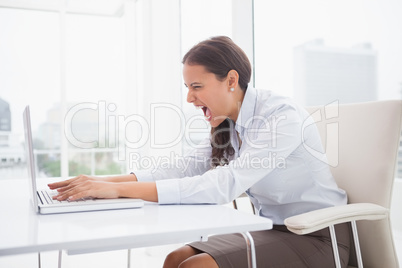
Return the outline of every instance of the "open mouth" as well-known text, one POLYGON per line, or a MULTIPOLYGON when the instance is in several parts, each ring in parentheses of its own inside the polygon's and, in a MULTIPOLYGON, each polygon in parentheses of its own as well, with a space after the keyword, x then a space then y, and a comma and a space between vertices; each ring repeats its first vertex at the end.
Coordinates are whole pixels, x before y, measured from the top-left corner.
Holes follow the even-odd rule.
POLYGON ((202 109, 204 113, 204 116, 207 121, 210 121, 212 117, 212 116, 211 112, 209 108, 205 106, 196 106, 197 109, 202 109))

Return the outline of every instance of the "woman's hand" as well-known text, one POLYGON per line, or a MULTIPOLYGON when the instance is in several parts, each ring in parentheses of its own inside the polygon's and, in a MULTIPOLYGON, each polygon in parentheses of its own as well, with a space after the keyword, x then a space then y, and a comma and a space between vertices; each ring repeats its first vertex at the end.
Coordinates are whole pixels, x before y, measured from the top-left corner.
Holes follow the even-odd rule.
POLYGON ((52 198, 60 201, 69 199, 67 200, 73 201, 79 199, 88 197, 97 198, 118 198, 119 196, 118 190, 114 183, 108 182, 106 178, 98 178, 93 176, 81 175, 74 178, 67 180, 59 182, 53 183, 48 184, 50 189, 59 191, 57 195, 52 198))

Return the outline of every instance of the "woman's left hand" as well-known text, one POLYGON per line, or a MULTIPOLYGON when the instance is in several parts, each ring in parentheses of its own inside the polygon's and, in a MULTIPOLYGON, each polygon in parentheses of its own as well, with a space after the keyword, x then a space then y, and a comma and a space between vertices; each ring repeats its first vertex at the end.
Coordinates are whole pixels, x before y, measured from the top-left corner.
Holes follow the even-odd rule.
POLYGON ((65 200, 73 201, 78 199, 91 197, 94 198, 118 198, 119 194, 115 183, 108 182, 94 179, 88 176, 82 175, 74 178, 63 182, 51 184, 48 186, 52 189, 57 189, 58 194, 52 198, 60 201, 65 200))

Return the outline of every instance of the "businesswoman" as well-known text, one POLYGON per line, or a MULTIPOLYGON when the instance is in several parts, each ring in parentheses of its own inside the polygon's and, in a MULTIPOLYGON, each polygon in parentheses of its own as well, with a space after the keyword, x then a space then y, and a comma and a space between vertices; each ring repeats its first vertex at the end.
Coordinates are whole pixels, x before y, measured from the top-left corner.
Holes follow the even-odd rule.
MULTIPOLYGON (((346 193, 338 188, 326 163, 309 153, 307 148, 323 152, 318 130, 314 127, 302 128, 309 119, 306 111, 290 99, 277 95, 270 91, 255 89, 249 85, 251 74, 251 65, 246 55, 230 38, 221 36, 203 41, 191 48, 183 58, 183 77, 188 90, 187 101, 203 111, 205 118, 211 126, 211 133, 208 142, 185 157, 185 161, 174 163, 168 168, 159 168, 155 171, 134 171, 128 175, 100 178, 82 175, 66 181, 49 184, 50 189, 58 189, 59 194, 56 198, 60 200, 69 199, 73 200, 88 196, 103 198, 130 197, 167 204, 222 204, 230 202, 244 192, 248 194, 259 216, 271 218, 274 224, 273 230, 252 233, 256 248, 257 266, 262 267, 307 267, 312 268, 333 267, 334 263, 328 229, 301 236, 289 232, 284 225, 284 219, 293 215, 327 207, 346 204, 346 193)), ((247 267, 246 244, 239 234, 211 236, 207 242, 197 242, 186 245, 170 253, 166 258, 164 267, 247 267)), ((349 255, 349 226, 344 224, 336 227, 342 267, 347 266, 349 255)))

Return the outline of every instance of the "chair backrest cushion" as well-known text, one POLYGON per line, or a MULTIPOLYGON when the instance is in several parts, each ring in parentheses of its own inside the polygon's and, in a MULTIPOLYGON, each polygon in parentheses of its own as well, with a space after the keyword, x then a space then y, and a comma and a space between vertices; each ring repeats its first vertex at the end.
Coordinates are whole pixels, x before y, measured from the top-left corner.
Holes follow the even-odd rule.
MULTIPOLYGON (((315 120, 320 133, 332 173, 339 186, 348 193, 348 203, 374 203, 389 209, 390 205, 399 141, 401 133, 402 101, 398 100, 390 100, 355 104, 333 105, 317 107, 308 107, 307 109, 315 120)), ((365 267, 398 267, 398 263, 394 248, 389 218, 385 220, 368 222, 363 221, 358 223, 361 248, 365 267)))

